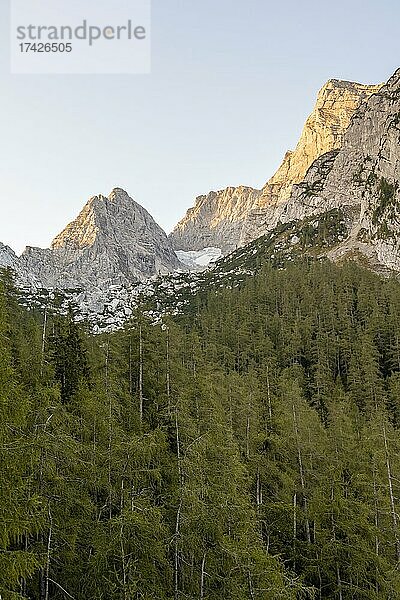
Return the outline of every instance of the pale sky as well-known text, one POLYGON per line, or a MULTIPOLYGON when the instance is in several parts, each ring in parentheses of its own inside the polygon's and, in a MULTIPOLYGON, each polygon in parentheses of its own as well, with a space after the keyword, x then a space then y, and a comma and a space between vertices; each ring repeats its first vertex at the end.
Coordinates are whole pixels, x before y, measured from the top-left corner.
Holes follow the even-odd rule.
POLYGON ((107 196, 113 187, 123 187, 138 202, 146 207, 160 225, 168 232, 193 204, 196 196, 231 185, 262 186, 278 166, 286 150, 295 146, 305 119, 312 108, 318 89, 331 77, 369 83, 385 81, 400 64, 399 40, 400 4, 397 0, 281 0, 152 0, 152 71, 150 75, 10 75, 9 70, 8 39, 8 0, 0 0, 0 28, 2 49, 0 62, 1 192, 0 241, 21 252, 26 245, 48 246, 55 235, 74 218, 90 196, 101 193, 107 196))

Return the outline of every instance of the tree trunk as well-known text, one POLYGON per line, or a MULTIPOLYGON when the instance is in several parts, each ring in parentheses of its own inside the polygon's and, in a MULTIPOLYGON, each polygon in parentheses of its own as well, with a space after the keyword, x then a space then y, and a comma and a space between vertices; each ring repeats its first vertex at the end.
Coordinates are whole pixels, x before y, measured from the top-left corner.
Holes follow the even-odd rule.
POLYGON ((181 452, 179 431, 178 412, 178 408, 176 405, 175 412, 176 442, 177 454, 177 460, 179 479, 180 501, 176 516, 175 533, 175 541, 174 564, 174 600, 178 600, 179 594, 179 547, 180 525, 180 519, 182 507, 182 499, 183 477, 181 465, 181 452))
POLYGON ((296 562, 297 542, 297 496, 296 492, 294 492, 293 499, 293 558, 293 567, 295 570, 296 566, 296 562))
POLYGON ((130 397, 132 397, 133 391, 133 378, 132 357, 132 336, 130 332, 129 337, 129 383, 130 397))
MULTIPOLYGON (((246 457, 248 461, 250 457, 250 448, 249 444, 250 432, 250 417, 248 411, 246 423, 246 457)), ((249 411, 250 410, 250 405, 249 403, 248 410, 249 411)))
POLYGON ((393 478, 391 470, 391 466, 388 448, 386 429, 385 425, 383 423, 383 432, 385 451, 386 459, 386 463, 388 482, 392 520, 395 540, 397 561, 400 563, 400 541, 398 533, 398 519, 396 511, 395 500, 393 490, 393 478))
POLYGON ((47 326, 48 310, 47 305, 46 305, 44 313, 44 318, 42 334, 41 360, 40 375, 43 378, 44 366, 45 344, 46 342, 46 330, 47 326))
POLYGON ((51 551, 52 529, 52 524, 53 526, 51 511, 50 506, 48 510, 49 518, 49 528, 47 544, 46 569, 45 567, 45 597, 44 595, 45 600, 49 600, 49 573, 50 569, 51 551))
POLYGON ((256 500, 257 508, 259 508, 263 503, 263 497, 261 480, 259 468, 258 470, 257 468, 256 490, 256 500))
POLYGON ((204 592, 205 574, 205 567, 206 557, 206 553, 204 553, 203 556, 201 564, 201 570, 200 589, 200 593, 199 600, 203 600, 204 596, 204 592))
POLYGON ((109 344, 108 341, 106 346, 105 369, 105 385, 106 397, 108 401, 108 450, 108 492, 109 496, 108 500, 109 514, 109 518, 112 519, 112 479, 111 475, 112 469, 112 438, 113 434, 112 423, 112 414, 113 410, 112 401, 112 394, 109 393, 109 344))
POLYGON ((179 546, 180 524, 180 518, 182 506, 182 501, 181 499, 178 509, 176 517, 175 532, 175 540, 174 563, 174 600, 178 600, 179 596, 179 546))
POLYGON ((142 425, 143 417, 143 343, 142 330, 142 326, 140 323, 139 328, 139 411, 140 425, 142 425))
POLYGON ((293 420, 296 440, 298 459, 300 480, 303 498, 304 506, 305 516, 306 538, 308 543, 311 543, 310 526, 308 516, 308 504, 306 494, 305 478, 304 473, 302 456, 299 438, 298 426, 295 406, 293 403, 292 407, 293 411, 293 420))
MULTIPOLYGON (((373 480, 374 502, 374 522, 377 533, 379 529, 379 521, 378 502, 378 498, 376 478, 376 474, 375 463, 373 466, 373 480)), ((375 553, 377 557, 379 554, 379 538, 376 532, 375 537, 375 553)))
POLYGON ((170 408, 170 397, 171 393, 170 384, 170 342, 169 327, 167 327, 166 354, 166 390, 168 402, 168 414, 169 416, 171 412, 170 408))
POLYGON ((255 600, 255 596, 253 584, 250 569, 248 572, 248 578, 249 592, 251 600, 255 600))
POLYGON ((120 518, 121 520, 120 533, 121 558, 123 575, 123 580, 124 600, 131 600, 127 589, 127 571, 125 550, 124 539, 124 528, 123 513, 124 503, 123 499, 124 489, 124 478, 121 481, 121 487, 120 510, 120 518))
POLYGON ((178 412, 178 408, 176 405, 175 412, 175 421, 176 437, 177 459, 178 467, 179 479, 181 488, 182 488, 183 482, 182 476, 181 461, 181 453, 180 440, 179 431, 178 412))
POLYGON ((267 416, 265 420, 265 431, 267 437, 268 435, 272 425, 272 408, 271 395, 270 384, 269 371, 269 367, 267 364, 266 371, 267 394, 267 416))
POLYGON ((46 584, 45 571, 42 569, 40 569, 39 574, 39 600, 45 600, 46 594, 46 584))
POLYGON ((343 600, 343 589, 341 577, 340 573, 340 569, 338 564, 336 564, 337 586, 338 585, 339 600, 343 600))

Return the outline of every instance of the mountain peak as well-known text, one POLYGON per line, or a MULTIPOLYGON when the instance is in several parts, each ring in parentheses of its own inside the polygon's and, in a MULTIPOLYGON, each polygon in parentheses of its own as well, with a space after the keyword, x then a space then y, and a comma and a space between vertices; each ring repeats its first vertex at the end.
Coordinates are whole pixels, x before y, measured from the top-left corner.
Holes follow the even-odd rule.
POLYGON ((365 90, 368 94, 371 88, 377 88, 377 92, 384 84, 383 83, 379 84, 362 84, 358 82, 353 81, 334 78, 331 78, 322 86, 321 91, 326 88, 334 88, 352 90, 356 90, 359 92, 365 90))
POLYGON ((129 195, 124 189, 119 187, 114 187, 116 188, 113 188, 109 196, 108 195, 108 199, 112 200, 115 199, 124 199, 126 198, 132 200, 129 195))
POLYGON ((295 149, 286 153, 279 169, 268 181, 261 191, 244 186, 230 188, 198 198, 195 205, 178 224, 169 236, 176 250, 199 251, 209 246, 221 248, 225 255, 244 243, 251 241, 263 233, 265 228, 262 212, 272 206, 281 204, 287 201, 293 189, 293 185, 301 182, 312 164, 319 156, 341 147, 345 133, 355 112, 362 102, 380 90, 381 85, 368 85, 335 79, 331 79, 320 89, 313 109, 305 124, 299 141, 295 149))
POLYGON ((161 272, 166 273, 182 267, 165 233, 146 210, 132 199, 126 191, 120 188, 114 188, 109 196, 99 195, 91 197, 74 220, 66 226, 62 232, 54 238, 50 250, 32 249, 24 253, 23 260, 47 287, 70 288, 106 287, 115 284, 127 284, 149 278, 161 272))
POLYGON ((118 231, 128 228, 134 233, 137 214, 148 223, 153 220, 147 211, 133 200, 126 191, 120 188, 114 188, 108 196, 100 194, 91 197, 76 218, 64 228, 62 232, 55 237, 51 245, 52 249, 67 248, 81 249, 93 245, 99 235, 110 233, 118 237, 118 231))
MULTIPOLYGON (((335 79, 331 79, 319 90, 313 110, 306 121, 299 141, 295 150, 285 157, 281 166, 271 179, 267 183, 265 188, 267 197, 270 191, 269 186, 279 185, 279 189, 274 189, 274 194, 278 191, 278 203, 287 200, 290 195, 293 185, 302 181, 309 167, 321 155, 341 147, 344 135, 348 128, 353 115, 361 103, 380 90, 383 84, 373 85, 366 85, 354 82, 335 79)), ((263 198, 262 204, 267 203, 267 198, 263 198)))

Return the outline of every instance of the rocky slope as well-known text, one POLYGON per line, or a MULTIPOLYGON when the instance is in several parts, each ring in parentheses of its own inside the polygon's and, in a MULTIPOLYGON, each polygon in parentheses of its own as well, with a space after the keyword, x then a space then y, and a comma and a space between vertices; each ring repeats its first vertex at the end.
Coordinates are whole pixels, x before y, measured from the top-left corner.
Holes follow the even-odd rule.
POLYGON ((18 264, 18 258, 12 249, 8 246, 7 246, 0 242, 0 265, 5 268, 9 267, 13 269, 17 268, 18 264))
POLYGON ((201 271, 177 272, 155 278, 129 286, 115 285, 105 290, 67 290, 61 293, 55 293, 51 290, 34 290, 27 288, 20 291, 19 300, 24 307, 44 313, 45 310, 56 313, 66 314, 72 305, 75 309, 75 320, 86 321, 93 333, 109 332, 123 327, 127 320, 139 307, 143 310, 143 301, 146 308, 144 315, 154 323, 160 323, 165 315, 174 315, 193 314, 206 299, 210 290, 218 294, 223 290, 241 286, 247 279, 253 277, 267 262, 276 268, 283 269, 288 263, 308 257, 324 260, 329 252, 345 239, 352 222, 352 215, 338 209, 334 209, 316 217, 312 217, 279 226, 272 231, 249 244, 220 259, 211 268, 201 271))
POLYGON ((37 287, 40 284, 35 275, 31 270, 24 265, 12 249, 0 242, 0 268, 6 269, 8 268, 12 269, 20 283, 27 286, 37 287))
POLYGON ((257 202, 261 192, 250 187, 230 187, 218 192, 213 191, 206 195, 197 198, 195 206, 187 211, 186 215, 173 230, 169 237, 176 251, 200 251, 207 247, 216 247, 221 249, 223 254, 227 254, 237 248, 240 243, 242 229, 246 216, 257 202))
POLYGON ((307 120, 297 147, 293 152, 287 152, 279 169, 261 190, 245 187, 229 188, 197 198, 195 206, 189 210, 170 235, 175 250, 197 251, 209 246, 219 247, 226 254, 263 234, 265 230, 265 220, 264 212, 271 206, 286 202, 290 195, 294 184, 301 182, 310 166, 318 157, 327 152, 341 147, 343 136, 355 111, 362 102, 380 89, 380 86, 371 86, 331 79, 319 92, 314 110, 307 120))
POLYGON ((332 150, 318 157, 309 168, 304 179, 299 183, 294 184, 288 199, 268 204, 257 216, 258 231, 268 232, 276 230, 289 223, 301 223, 308 219, 311 224, 318 221, 332 211, 340 211, 345 225, 336 239, 332 238, 330 247, 320 254, 337 261, 347 258, 363 258, 373 269, 384 273, 400 271, 400 68, 382 87, 361 104, 354 114, 347 130, 342 139, 341 148, 332 150))
MULTIPOLYGON (((267 260, 281 269, 287 261, 301 259, 305 256, 340 261, 348 257, 359 260, 381 273, 400 273, 400 69, 388 81, 362 102, 351 118, 347 112, 338 131, 348 118, 350 123, 345 133, 335 138, 333 126, 329 135, 330 145, 341 145, 317 157, 308 167, 304 178, 291 184, 289 197, 284 175, 275 176, 273 199, 258 207, 257 226, 266 233, 217 262, 212 268, 202 273, 175 272, 183 267, 173 251, 170 241, 146 211, 130 198, 123 190, 115 189, 108 198, 98 196, 91 198, 78 217, 56 237, 50 250, 28 248, 19 260, 8 246, 0 245, 0 266, 9 266, 16 271, 20 281, 31 287, 68 288, 64 303, 66 307, 72 300, 79 308, 79 318, 87 319, 95 331, 108 330, 122 325, 135 308, 141 294, 152 300, 151 317, 160 318, 165 311, 175 313, 190 304, 193 293, 206 294, 207 290, 240 285, 244 278, 250 276, 267 260)), ((250 188, 231 188, 220 195, 220 217, 224 208, 223 199, 235 198, 233 214, 239 217, 241 202, 255 202, 255 191, 250 188)), ((185 252, 180 255, 194 269, 202 262, 219 258, 218 248, 209 246, 206 252, 185 252)), ((41 298, 27 290, 26 303, 43 309, 51 300, 51 290, 41 298)), ((316 141, 308 145, 302 142, 297 146, 305 169, 312 155, 305 152, 306 147, 321 147, 316 141)), ((294 180, 300 177, 301 169, 287 157, 286 170, 294 180)), ((226 226, 234 237, 237 223, 225 214, 226 226)), ((215 196, 202 197, 202 207, 216 202, 215 196)), ((265 190, 259 192, 256 199, 259 204, 265 190)))
POLYGON ((43 249, 28 247, 18 261, 17 272, 28 272, 33 274, 43 287, 64 289, 77 288, 88 289, 99 288, 103 289, 113 285, 122 285, 145 280, 157 274, 170 272, 182 266, 177 258, 165 233, 145 209, 138 204, 122 189, 116 188, 108 197, 94 196, 87 203, 77 218, 64 229, 54 240, 50 249, 43 249))
POLYGON ((265 214, 265 226, 270 228, 279 223, 289 222, 324 213, 329 210, 338 208, 352 212, 353 218, 347 239, 328 254, 334 260, 356 253, 361 254, 382 267, 400 272, 399 234, 400 230, 400 68, 379 91, 362 104, 356 112, 344 137, 340 151, 327 153, 314 162, 308 171, 304 181, 294 187, 289 200, 277 207, 270 207, 265 214))

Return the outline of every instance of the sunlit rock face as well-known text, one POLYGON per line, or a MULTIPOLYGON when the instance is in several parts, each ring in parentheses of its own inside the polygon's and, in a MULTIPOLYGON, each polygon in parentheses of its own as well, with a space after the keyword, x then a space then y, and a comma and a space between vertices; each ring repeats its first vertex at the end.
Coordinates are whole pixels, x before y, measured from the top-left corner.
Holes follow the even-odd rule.
POLYGON ((187 211, 186 216, 177 225, 169 237, 176 250, 193 251, 199 251, 207 247, 214 247, 221 248, 224 255, 236 249, 239 245, 243 223, 247 214, 255 204, 260 194, 259 190, 243 186, 238 188, 232 187, 217 192, 213 191, 206 195, 197 198, 195 206, 187 211))
POLYGON ((373 269, 384 272, 393 271, 400 273, 400 69, 388 80, 388 82, 361 104, 354 114, 347 130, 343 137, 340 149, 334 149, 318 157, 309 168, 303 180, 293 185, 289 198, 280 202, 270 203, 258 215, 259 231, 269 231, 281 224, 289 223, 324 214, 336 208, 346 217, 348 235, 329 251, 328 257, 336 261, 349 257, 363 256, 373 269))
POLYGON ((44 287, 73 288, 103 288, 117 284, 129 284, 135 281, 142 281, 160 273, 166 273, 178 269, 181 265, 165 233, 156 223, 147 211, 133 200, 123 189, 115 188, 109 196, 95 196, 90 199, 76 219, 65 228, 54 240, 50 249, 27 248, 20 259, 21 264, 41 281, 44 287))
POLYGON ((276 173, 266 184, 259 202, 260 205, 269 204, 271 199, 281 202, 289 198, 293 184, 301 182, 312 163, 321 155, 332 150, 339 149, 342 145, 343 137, 349 126, 352 117, 360 104, 380 89, 381 85, 368 86, 356 83, 337 80, 329 80, 320 91, 313 111, 306 122, 296 149, 292 152, 287 153, 282 164, 276 173))
POLYGON ((347 255, 353 256, 355 252, 364 254, 374 265, 400 271, 400 106, 400 70, 398 70, 383 87, 358 108, 344 137, 340 150, 323 155, 310 167, 304 180, 293 188, 290 198, 278 207, 270 207, 266 220, 269 227, 280 222, 288 222, 313 215, 321 214, 337 207, 351 216, 350 233, 347 239, 330 253, 330 257, 336 260, 347 255))
POLYGON ((288 200, 294 184, 301 182, 313 161, 326 152, 340 148, 346 131, 353 115, 362 102, 380 89, 380 85, 367 85, 330 79, 319 92, 314 110, 307 120, 296 150, 287 152, 279 169, 260 191, 246 186, 232 187, 197 198, 195 205, 178 224, 170 235, 174 248, 179 250, 194 251, 211 246, 219 247, 226 254, 263 234, 267 226, 265 211, 269 216, 269 207, 275 206, 288 200))

